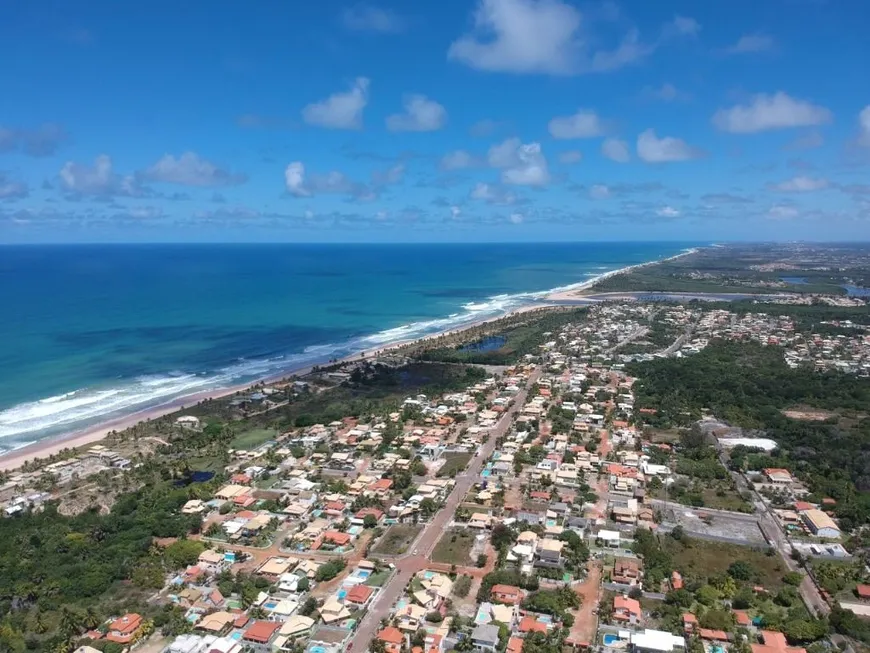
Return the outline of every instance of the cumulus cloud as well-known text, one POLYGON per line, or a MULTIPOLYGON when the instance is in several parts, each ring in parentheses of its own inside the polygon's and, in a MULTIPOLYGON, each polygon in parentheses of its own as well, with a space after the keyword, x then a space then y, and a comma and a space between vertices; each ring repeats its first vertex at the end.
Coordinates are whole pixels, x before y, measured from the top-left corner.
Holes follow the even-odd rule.
POLYGON ((343 10, 341 17, 344 27, 353 31, 380 33, 398 33, 403 31, 405 27, 404 21, 392 11, 367 4, 358 4, 343 10))
POLYGON ((858 142, 863 146, 870 147, 870 105, 863 108, 858 117, 859 127, 860 132, 858 142))
POLYGON ((9 200, 25 198, 29 195, 29 188, 26 183, 9 179, 4 173, 0 172, 0 200, 9 200))
POLYGON ((628 145, 624 140, 613 138, 608 138, 602 143, 601 150, 602 154, 607 158, 619 163, 626 163, 630 161, 631 157, 628 145))
POLYGON ((643 94, 647 98, 664 102, 672 102, 686 100, 690 98, 689 94, 678 89, 672 83, 663 83, 660 87, 654 88, 648 87, 644 89, 643 94))
POLYGON ((444 125, 447 118, 447 113, 444 107, 437 102, 429 99, 425 95, 415 94, 406 97, 404 101, 404 113, 389 115, 386 120, 387 129, 396 132, 424 132, 440 130, 444 125))
POLYGON ((69 161, 63 166, 59 173, 60 182, 63 189, 70 194, 77 195, 101 196, 106 197, 115 195, 128 196, 144 196, 145 192, 132 175, 121 176, 114 172, 111 158, 107 154, 97 156, 92 166, 69 161))
POLYGON ((404 164, 398 164, 382 171, 375 171, 372 175, 372 185, 354 181, 339 171, 331 171, 324 174, 308 174, 303 163, 298 160, 287 165, 284 175, 287 192, 294 197, 309 197, 319 194, 337 194, 346 195, 355 201, 362 202, 377 199, 379 192, 385 186, 399 182, 403 177, 405 169, 404 164))
POLYGON ((454 219, 458 219, 461 215, 462 211, 460 207, 455 205, 451 205, 450 208, 451 217, 454 219))
POLYGON ((11 128, 0 126, 0 152, 18 152, 35 157, 45 157, 53 155, 64 142, 68 140, 68 135, 61 125, 53 123, 45 123, 34 129, 25 129, 11 128))
POLYGON ((360 129, 362 125, 362 113, 368 102, 369 79, 364 77, 358 77, 348 91, 335 93, 322 101, 307 105, 302 112, 303 119, 307 124, 333 129, 360 129))
POLYGON ((694 18, 676 15, 670 24, 665 28, 666 34, 669 32, 679 35, 688 36, 695 36, 700 32, 701 28, 700 24, 694 18))
POLYGON ((609 187, 603 184, 596 184, 591 186, 589 190, 589 196, 593 199, 599 200, 603 199, 607 199, 611 197, 611 192, 609 187))
POLYGON ((594 111, 580 108, 574 115, 553 118, 549 122, 548 127, 550 135, 557 139, 571 139, 592 138, 602 136, 606 131, 604 123, 594 111))
POLYGON ((539 143, 522 144, 519 138, 511 138, 491 147, 488 154, 488 162, 493 167, 502 169, 501 177, 503 183, 514 185, 522 185, 539 186, 547 184, 550 179, 547 162, 539 143))
POLYGON ((564 164, 573 164, 581 162, 583 158, 583 153, 577 150, 569 150, 559 154, 559 161, 564 164))
POLYGON ((661 163, 685 161, 701 157, 700 151, 690 146, 682 140, 674 137, 666 137, 658 138, 653 129, 647 129, 638 136, 637 143, 637 155, 643 161, 649 163, 661 163))
POLYGON ((754 133, 768 130, 820 125, 831 122, 832 114, 827 108, 813 104, 807 101, 795 99, 783 92, 778 92, 772 95, 760 94, 753 97, 750 103, 719 110, 713 115, 713 124, 722 131, 733 133, 754 133))
POLYGON ((245 174, 234 173, 222 168, 192 152, 188 151, 177 157, 169 154, 165 155, 142 173, 143 178, 151 181, 198 187, 216 187, 237 185, 245 182, 247 178, 245 174))
POLYGON ((798 216, 799 212, 795 207, 784 205, 775 205, 770 208, 767 213, 767 217, 771 219, 778 220, 792 219, 798 216))
POLYGON ((290 194, 297 197, 306 197, 312 195, 305 185, 305 168, 302 162, 297 161, 289 163, 285 170, 285 186, 290 194))
POLYGON ((482 182, 478 182, 468 196, 472 199, 484 201, 491 204, 506 205, 514 204, 518 199, 515 194, 500 186, 482 182))
POLYGON ((509 216, 509 221, 513 224, 521 224, 524 220, 524 215, 520 213, 511 213, 509 216))
POLYGON ((463 169, 473 167, 479 164, 478 159, 468 152, 464 150, 455 150, 444 155, 440 162, 440 167, 445 170, 452 170, 463 169))
POLYGON ((473 124, 469 130, 471 136, 479 138, 490 136, 501 127, 503 126, 503 123, 490 119, 483 119, 473 124))
POLYGON ((725 49, 726 54, 743 54, 767 51, 773 49, 774 45, 774 40, 769 36, 762 34, 748 34, 740 37, 737 42, 725 49))
POLYGON ((673 207, 669 206, 665 206, 656 210, 656 215, 659 217, 670 218, 679 217, 680 211, 673 207))
POLYGON ((768 185, 773 190, 784 192, 810 192, 824 189, 830 187, 828 180, 821 178, 815 178, 804 176, 798 176, 791 179, 778 183, 768 185))
POLYGON ((377 186, 384 186, 396 184, 402 181, 405 171, 405 166, 403 163, 399 163, 384 170, 377 170, 372 173, 372 183, 377 186))

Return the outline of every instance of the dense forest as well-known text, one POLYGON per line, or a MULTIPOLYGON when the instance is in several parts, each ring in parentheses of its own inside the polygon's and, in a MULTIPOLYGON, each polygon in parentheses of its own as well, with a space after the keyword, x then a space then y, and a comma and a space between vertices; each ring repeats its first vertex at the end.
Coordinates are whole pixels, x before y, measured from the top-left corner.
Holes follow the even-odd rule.
POLYGON ((834 497, 838 502, 836 510, 846 529, 870 521, 870 419, 865 412, 870 404, 870 380, 835 372, 819 373, 804 368, 791 369, 784 362, 781 349, 757 344, 716 341, 696 355, 684 358, 661 359, 632 365, 628 371, 640 379, 635 386, 638 408, 654 408, 658 413, 644 418, 650 425, 663 427, 688 426, 704 414, 709 413, 734 425, 761 431, 781 446, 772 455, 806 481, 817 495, 834 497), (844 418, 822 421, 800 421, 785 417, 781 410, 799 405, 812 406, 835 412, 844 418))

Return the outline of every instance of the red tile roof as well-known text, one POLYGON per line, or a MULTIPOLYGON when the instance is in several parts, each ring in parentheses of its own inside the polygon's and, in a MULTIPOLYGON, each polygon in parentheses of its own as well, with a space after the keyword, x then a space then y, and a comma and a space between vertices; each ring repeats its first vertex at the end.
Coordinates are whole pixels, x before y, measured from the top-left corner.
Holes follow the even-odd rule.
POLYGON ((368 600, 373 593, 373 589, 364 585, 359 584, 354 586, 351 590, 349 590, 345 598, 348 601, 353 603, 362 604, 368 600))
POLYGON ((546 624, 539 622, 532 616, 524 616, 519 625, 519 631, 524 633, 531 632, 540 632, 547 633, 547 628, 546 624))
POLYGON ((334 543, 338 545, 342 545, 346 544, 351 541, 351 536, 346 533, 335 531, 328 531, 323 534, 322 539, 334 543))
POLYGON ((380 631, 377 636, 378 639, 387 643, 400 644, 403 640, 403 635, 397 628, 390 626, 380 631))
POLYGON ((867 599, 870 598, 870 585, 866 584, 860 584, 856 586, 856 591, 859 597, 867 599))
POLYGON ((281 627, 281 623, 266 621, 256 621, 243 633, 243 639, 263 644, 267 643, 278 629, 281 627))

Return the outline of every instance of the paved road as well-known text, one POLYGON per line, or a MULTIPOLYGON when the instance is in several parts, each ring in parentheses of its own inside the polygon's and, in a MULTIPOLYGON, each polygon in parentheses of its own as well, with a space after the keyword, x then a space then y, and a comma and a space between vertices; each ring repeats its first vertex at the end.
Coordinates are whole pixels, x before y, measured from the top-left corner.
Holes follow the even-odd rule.
POLYGON ((441 510, 437 513, 417 540, 411 555, 396 562, 397 571, 382 589, 360 624, 351 641, 352 651, 364 652, 380 627, 380 621, 391 613, 392 607, 401 596, 405 588, 416 573, 427 568, 429 557, 438 540, 452 519, 456 509, 478 478, 484 464, 494 451, 497 439, 506 434, 512 422, 512 416, 523 407, 529 389, 540 377, 541 371, 537 370, 530 375, 525 389, 518 393, 513 404, 490 432, 488 441, 481 447, 477 455, 470 463, 466 471, 456 478, 456 484, 441 510))

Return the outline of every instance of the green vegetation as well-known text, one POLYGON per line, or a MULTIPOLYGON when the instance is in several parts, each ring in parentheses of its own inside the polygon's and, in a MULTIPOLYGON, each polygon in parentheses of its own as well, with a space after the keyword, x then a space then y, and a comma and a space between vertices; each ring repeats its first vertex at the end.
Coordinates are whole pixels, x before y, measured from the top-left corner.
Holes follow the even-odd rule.
POLYGON ((780 449, 773 454, 781 465, 767 464, 760 457, 753 462, 762 466, 784 466, 808 483, 816 498, 830 496, 837 500, 836 510, 842 528, 849 530, 870 520, 870 420, 863 412, 870 403, 870 380, 839 373, 817 373, 807 369, 791 369, 784 363, 781 349, 756 343, 713 342, 699 354, 684 359, 663 359, 632 365, 629 371, 640 378, 635 387, 638 408, 656 408, 658 414, 644 417, 655 427, 689 426, 707 410, 734 425, 763 430, 766 435, 779 443, 780 449), (851 424, 800 421, 787 418, 780 411, 797 403, 853 415, 851 424))
POLYGON ((239 449, 246 450, 253 449, 266 442, 275 438, 278 434, 276 430, 267 428, 255 428, 241 433, 234 438, 230 443, 230 447, 234 449, 239 449))
POLYGON ((466 575, 461 575, 455 581, 452 589, 452 593, 459 598, 464 598, 468 596, 472 583, 471 577, 466 575))
POLYGON ((411 345, 405 352, 422 360, 456 363, 496 365, 513 365, 527 354, 538 355, 542 344, 549 338, 543 334, 557 330, 568 323, 575 323, 583 319, 586 309, 550 309, 520 313, 495 321, 479 325, 461 333, 440 337, 419 345, 411 345), (503 344, 496 349, 486 350, 467 346, 492 337, 503 339, 503 344))
POLYGON ((423 526, 395 524, 390 526, 372 550, 372 554, 389 555, 399 555, 406 552, 408 547, 416 538, 422 529, 423 526))
POLYGON ((531 591, 537 591, 539 588, 539 581, 537 577, 533 575, 529 576, 523 575, 516 569, 496 569, 483 577, 477 596, 477 601, 481 602, 490 600, 492 587, 498 584, 504 584, 519 587, 531 591))
POLYGON ((470 561, 470 552, 474 543, 475 534, 467 529, 455 528, 445 532, 436 545, 432 553, 431 561, 460 565, 467 565, 470 561))
POLYGON ((522 604, 523 608, 537 612, 550 614, 559 619, 562 620, 569 610, 579 608, 581 603, 579 595, 572 589, 568 586, 553 590, 541 590, 533 593, 524 599, 522 604))
POLYGON ((338 576, 346 567, 347 563, 342 559, 335 560, 332 560, 321 565, 317 570, 315 576, 315 580, 319 582, 331 580, 338 576))
POLYGON ((385 584, 391 573, 390 569, 381 569, 371 574, 367 579, 364 584, 373 587, 381 587, 385 584))
POLYGON ((437 472, 436 477, 446 477, 453 478, 465 469, 472 457, 472 453, 466 452, 451 452, 444 455, 445 461, 441 468, 437 472))
POLYGON ((857 584, 869 582, 870 574, 865 570, 863 560, 849 562, 812 560, 811 565, 813 573, 819 585, 830 594, 844 600, 855 600, 854 592, 857 584))

